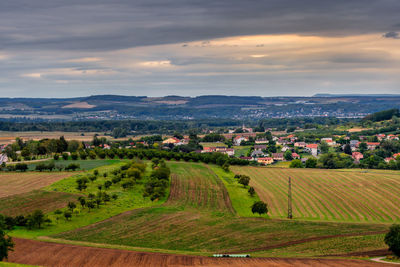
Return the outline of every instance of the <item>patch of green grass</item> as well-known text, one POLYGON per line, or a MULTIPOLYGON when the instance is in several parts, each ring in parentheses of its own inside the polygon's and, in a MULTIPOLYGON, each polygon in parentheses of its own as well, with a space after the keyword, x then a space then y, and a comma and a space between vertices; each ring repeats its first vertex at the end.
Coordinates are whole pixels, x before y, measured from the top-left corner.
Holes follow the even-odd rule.
POLYGON ((235 150, 235 156, 238 157, 239 157, 243 155, 243 156, 247 156, 247 154, 248 152, 251 147, 252 146, 233 146, 233 147, 235 150))
POLYGON ((228 146, 224 143, 220 142, 200 142, 200 146, 201 145, 204 147, 226 147, 228 146))
POLYGON ((340 255, 355 252, 360 252, 383 249, 387 248, 384 242, 384 234, 379 235, 371 235, 361 236, 343 237, 333 238, 299 244, 270 250, 251 253, 252 256, 257 257, 314 257, 319 256, 340 255))
POLYGON ((209 166, 218 177, 220 177, 228 191, 230 199, 231 199, 232 205, 236 212, 238 216, 245 217, 259 217, 259 215, 251 213, 251 207, 253 203, 260 200, 257 194, 255 196, 251 197, 248 192, 248 187, 244 188, 243 185, 239 184, 237 179, 234 178, 234 173, 230 172, 226 172, 218 166, 214 165, 209 166))
POLYGON ((0 267, 36 267, 32 265, 19 264, 17 263, 7 262, 0 262, 0 267))
MULTIPOLYGON (((13 230, 9 235, 24 238, 35 238, 39 236, 44 236, 51 235, 71 230, 98 222, 119 214, 126 211, 134 209, 159 205, 167 199, 165 198, 153 202, 148 198, 143 198, 144 183, 148 180, 149 169, 145 175, 132 189, 123 190, 120 183, 111 186, 106 192, 111 195, 116 192, 118 199, 110 201, 109 203, 101 205, 100 208, 95 208, 90 211, 86 208, 82 208, 76 200, 77 207, 74 212, 72 219, 68 221, 62 216, 57 217, 54 213, 47 214, 53 223, 41 229, 37 229, 29 230, 25 228, 18 228, 13 230)), ((107 180, 112 179, 109 177, 105 178, 101 175, 105 172, 109 172, 120 167, 124 163, 118 163, 113 165, 97 168, 100 174, 95 182, 88 182, 88 188, 81 192, 76 189, 76 179, 83 176, 87 176, 88 173, 93 173, 93 171, 82 173, 76 175, 57 182, 43 189, 54 192, 63 192, 86 195, 90 193, 98 193, 97 185, 102 184, 107 180)))

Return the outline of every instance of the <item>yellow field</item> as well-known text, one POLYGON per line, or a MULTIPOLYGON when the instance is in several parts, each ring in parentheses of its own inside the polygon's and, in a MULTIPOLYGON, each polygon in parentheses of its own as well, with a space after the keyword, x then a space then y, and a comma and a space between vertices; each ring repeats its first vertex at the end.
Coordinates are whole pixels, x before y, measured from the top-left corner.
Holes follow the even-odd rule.
POLYGON ((293 212, 293 216, 299 219, 333 221, 370 222, 383 222, 388 223, 400 221, 400 174, 396 172, 386 172, 382 171, 376 172, 328 170, 252 167, 244 167, 232 166, 231 169, 234 173, 250 175, 251 179, 251 186, 254 186, 260 198, 269 204, 269 215, 272 217, 285 218, 287 214, 288 177, 292 177, 293 212))

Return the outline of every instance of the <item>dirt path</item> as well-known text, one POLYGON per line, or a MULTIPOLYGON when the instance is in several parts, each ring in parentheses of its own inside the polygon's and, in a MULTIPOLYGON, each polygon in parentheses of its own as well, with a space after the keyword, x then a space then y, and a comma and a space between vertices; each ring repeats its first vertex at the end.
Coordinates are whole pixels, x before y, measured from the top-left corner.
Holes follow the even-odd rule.
POLYGON ((358 260, 311 259, 271 258, 242 258, 238 259, 224 258, 214 258, 195 256, 189 256, 140 252, 112 249, 86 247, 73 245, 50 243, 39 241, 20 239, 15 238, 15 251, 8 256, 10 262, 44 266, 85 266, 92 267, 111 266, 115 267, 146 266, 155 266, 159 267, 166 266, 227 266, 231 267, 248 266, 281 266, 285 267, 292 266, 327 266, 331 267, 342 266, 393 266, 388 264, 358 260))
POLYGON ((376 258, 372 258, 371 260, 375 262, 384 263, 389 264, 400 265, 400 263, 394 262, 389 262, 382 260, 386 258, 384 257, 378 257, 376 258))

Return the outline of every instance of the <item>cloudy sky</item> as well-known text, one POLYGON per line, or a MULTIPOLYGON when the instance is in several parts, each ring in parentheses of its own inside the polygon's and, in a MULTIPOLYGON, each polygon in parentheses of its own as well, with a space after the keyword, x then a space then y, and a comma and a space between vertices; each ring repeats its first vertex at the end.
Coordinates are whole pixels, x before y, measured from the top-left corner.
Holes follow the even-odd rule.
POLYGON ((400 94, 400 0, 247 0, 142 0, 0 0, 0 97, 67 97, 100 94, 144 95, 153 96, 176 95, 190 96, 211 94, 276 96, 281 95, 312 95, 316 93, 377 93, 400 94))

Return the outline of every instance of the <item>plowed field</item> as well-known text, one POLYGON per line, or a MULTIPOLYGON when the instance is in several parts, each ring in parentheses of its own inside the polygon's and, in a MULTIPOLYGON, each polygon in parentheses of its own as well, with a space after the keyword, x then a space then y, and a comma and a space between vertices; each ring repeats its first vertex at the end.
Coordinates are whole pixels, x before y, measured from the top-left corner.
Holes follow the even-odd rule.
POLYGON ((23 239, 15 239, 16 246, 15 251, 10 254, 9 259, 10 262, 21 263, 35 265, 56 267, 73 266, 98 267, 106 266, 119 267, 144 266, 154 266, 158 267, 169 266, 227 266, 231 267, 248 266, 281 266, 285 267, 292 266, 327 266, 331 267, 342 266, 366 266, 387 266, 383 264, 360 260, 308 259, 260 258, 246 258, 236 259, 216 258, 150 253, 139 252, 110 249, 77 246, 73 245, 50 243, 36 241, 23 239))
POLYGON ((400 174, 393 172, 378 172, 327 170, 311 169, 270 168, 260 167, 243 167, 231 166, 232 171, 239 174, 245 174, 251 176, 251 185, 255 187, 256 191, 261 199, 269 204, 269 216, 277 218, 285 218, 287 214, 288 177, 292 177, 293 213, 294 217, 298 219, 304 219, 328 221, 334 221, 388 223, 400 221, 400 174))

